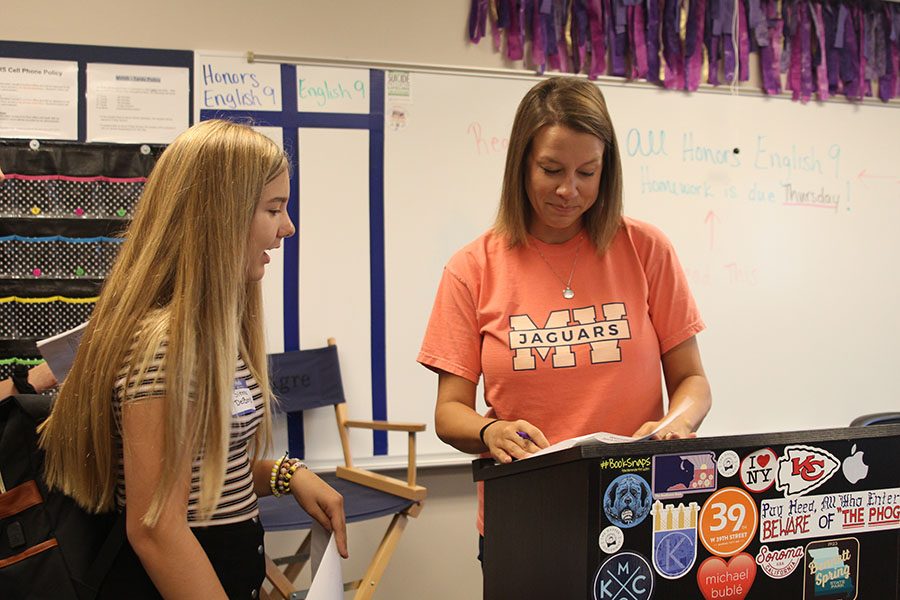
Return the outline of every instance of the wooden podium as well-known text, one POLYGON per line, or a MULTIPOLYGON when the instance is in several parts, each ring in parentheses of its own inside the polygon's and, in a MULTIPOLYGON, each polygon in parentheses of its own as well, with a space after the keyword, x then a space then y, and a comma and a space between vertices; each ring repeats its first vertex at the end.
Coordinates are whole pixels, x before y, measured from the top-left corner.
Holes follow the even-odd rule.
POLYGON ((866 427, 619 444, 590 444, 501 466, 486 458, 473 462, 474 479, 485 485, 484 600, 532 599, 595 600, 705 599, 890 600, 900 596, 900 424, 866 427))

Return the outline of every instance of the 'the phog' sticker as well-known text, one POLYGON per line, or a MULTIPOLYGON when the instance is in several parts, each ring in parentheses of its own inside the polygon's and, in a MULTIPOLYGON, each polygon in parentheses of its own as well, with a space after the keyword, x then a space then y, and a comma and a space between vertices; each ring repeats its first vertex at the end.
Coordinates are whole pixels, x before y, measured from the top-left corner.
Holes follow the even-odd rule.
POLYGON ((623 528, 631 528, 641 523, 648 516, 652 502, 652 496, 649 484, 641 477, 635 474, 624 474, 619 476, 611 482, 604 493, 603 502, 603 509, 606 516, 613 524, 623 528))
POLYGON ((653 595, 655 581, 653 572, 648 562, 639 554, 632 552, 622 552, 609 557, 600 567, 595 575, 593 587, 593 600, 649 600, 653 595))

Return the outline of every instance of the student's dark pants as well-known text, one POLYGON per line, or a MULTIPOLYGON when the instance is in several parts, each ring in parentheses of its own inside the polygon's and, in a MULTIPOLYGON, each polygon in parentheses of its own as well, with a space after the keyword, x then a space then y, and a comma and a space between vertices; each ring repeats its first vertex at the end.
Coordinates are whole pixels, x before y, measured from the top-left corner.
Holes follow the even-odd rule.
MULTIPOLYGON (((231 600, 252 600, 258 597, 265 574, 263 537, 264 532, 257 518, 234 524, 191 528, 203 548, 228 596, 231 600)), ((161 600, 162 598, 144 569, 139 559, 126 539, 122 548, 101 587, 97 600, 161 600)))

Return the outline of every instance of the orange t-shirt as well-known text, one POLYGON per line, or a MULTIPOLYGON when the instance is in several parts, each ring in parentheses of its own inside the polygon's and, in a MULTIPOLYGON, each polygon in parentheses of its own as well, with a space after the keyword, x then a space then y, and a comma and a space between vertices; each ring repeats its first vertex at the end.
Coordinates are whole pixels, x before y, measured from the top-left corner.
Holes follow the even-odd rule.
MULTIPOLYGON (((705 328, 671 243, 660 230, 648 224, 627 217, 608 250, 599 256, 591 242, 578 235, 564 244, 546 244, 530 236, 528 245, 509 249, 506 239, 490 230, 457 252, 445 267, 418 360, 423 365, 457 375, 476 383, 484 377, 484 393, 490 416, 506 420, 525 419, 540 429, 551 443, 597 431, 631 435, 642 423, 663 417, 661 355, 705 328), (576 293, 572 299, 564 299, 561 278, 567 279, 577 252, 578 257, 570 287, 576 293)), ((483 499, 480 485, 478 528, 483 534, 483 499)))

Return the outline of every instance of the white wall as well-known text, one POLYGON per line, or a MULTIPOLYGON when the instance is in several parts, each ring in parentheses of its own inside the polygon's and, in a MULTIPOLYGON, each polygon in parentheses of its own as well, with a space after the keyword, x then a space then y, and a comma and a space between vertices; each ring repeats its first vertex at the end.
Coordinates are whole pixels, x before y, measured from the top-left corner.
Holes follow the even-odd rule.
MULTIPOLYGON (((83 0, 75 3, 59 1, 37 4, 29 0, 4 0, 0 17, 1 40, 168 49, 251 51, 262 54, 491 67, 522 67, 505 63, 486 40, 476 46, 467 43, 465 31, 469 0, 423 1, 415 0, 319 2, 258 0, 252 3, 229 0, 163 0, 152 2, 83 0)), ((474 486, 468 467, 446 467, 422 472, 419 482, 429 488, 429 497, 419 518, 411 520, 375 597, 382 600, 418 600, 425 597, 435 600, 477 599, 481 597, 481 575, 477 559, 474 486)), ((364 568, 361 558, 373 551, 387 522, 383 518, 374 524, 360 524, 350 527, 350 558, 343 567, 348 577, 361 578, 364 568)), ((288 534, 276 534, 267 541, 272 554, 288 551, 295 543, 288 534)))

